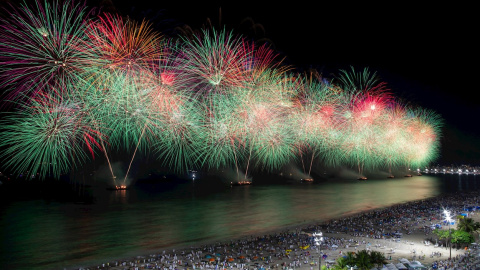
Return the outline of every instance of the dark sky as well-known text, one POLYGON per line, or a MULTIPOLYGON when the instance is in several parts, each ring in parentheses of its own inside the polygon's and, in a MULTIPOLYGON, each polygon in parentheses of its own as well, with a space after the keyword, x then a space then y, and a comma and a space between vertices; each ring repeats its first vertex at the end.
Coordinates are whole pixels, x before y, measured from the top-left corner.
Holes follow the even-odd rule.
POLYGON ((355 4, 340 1, 308 3, 301 1, 289 1, 281 4, 279 0, 270 5, 259 5, 260 1, 255 2, 249 1, 200 1, 196 4, 186 3, 182 1, 160 1, 156 4, 151 4, 156 1, 139 0, 126 2, 111 0, 120 13, 139 19, 146 17, 160 30, 166 33, 174 33, 174 27, 185 25, 198 29, 209 19, 214 26, 221 26, 236 33, 258 39, 267 39, 282 56, 286 56, 286 62, 302 71, 314 68, 326 76, 352 66, 359 69, 366 67, 375 72, 385 81, 396 96, 415 105, 434 110, 442 116, 445 122, 442 132, 442 148, 438 164, 480 164, 480 130, 476 120, 480 113, 480 107, 477 102, 478 96, 475 70, 479 70, 476 63, 478 42, 474 42, 476 32, 473 13, 474 7, 466 5, 453 5, 449 3, 430 5, 409 5, 404 2, 396 3, 372 4, 359 1, 355 4), (244 21, 248 18, 256 24, 254 33, 244 21))
POLYGON ((310 1, 290 1, 283 3, 276 1, 268 5, 255 1, 196 1, 192 3, 181 1, 136 0, 130 1, 102 0, 86 0, 89 7, 101 7, 106 11, 115 11, 139 20, 146 18, 160 31, 167 35, 175 35, 177 27, 187 25, 194 29, 200 29, 209 19, 212 25, 223 27, 235 33, 258 40, 268 40, 281 55, 286 57, 285 62, 304 72, 312 67, 327 77, 341 69, 346 69, 352 66, 359 70, 366 67, 375 72, 385 81, 396 96, 415 105, 434 110, 446 120, 442 133, 442 149, 438 163, 443 164, 463 164, 480 165, 480 128, 477 123, 477 118, 480 114, 480 107, 477 102, 478 97, 477 74, 478 42, 473 42, 479 30, 473 15, 475 7, 467 5, 453 5, 449 3, 430 5, 409 5, 404 2, 397 3, 390 1, 380 5, 357 0, 355 4, 338 1, 324 2, 318 1, 312 5, 310 1))

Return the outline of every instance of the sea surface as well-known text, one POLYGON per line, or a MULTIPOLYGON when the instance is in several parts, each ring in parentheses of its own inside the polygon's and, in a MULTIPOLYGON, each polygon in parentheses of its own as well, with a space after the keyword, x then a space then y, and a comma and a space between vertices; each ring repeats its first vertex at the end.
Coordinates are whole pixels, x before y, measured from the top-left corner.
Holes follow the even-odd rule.
POLYGON ((91 186, 88 191, 92 199, 89 203, 41 198, 3 199, 0 208, 0 264, 2 269, 72 269, 101 264, 119 259, 151 254, 179 246, 188 246, 201 243, 233 239, 251 235, 256 235, 303 224, 319 222, 367 210, 459 191, 471 191, 480 189, 480 176, 454 175, 424 175, 411 177, 400 177, 393 179, 369 179, 365 181, 332 178, 327 180, 304 183, 298 181, 279 184, 255 184, 248 186, 218 187, 204 179, 180 182, 170 181, 153 181, 136 184, 126 191, 109 191, 102 187, 91 186))

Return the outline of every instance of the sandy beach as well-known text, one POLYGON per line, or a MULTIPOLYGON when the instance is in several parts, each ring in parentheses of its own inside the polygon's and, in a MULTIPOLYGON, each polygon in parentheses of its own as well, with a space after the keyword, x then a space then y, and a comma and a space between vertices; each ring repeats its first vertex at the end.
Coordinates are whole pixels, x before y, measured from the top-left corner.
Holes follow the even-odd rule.
MULTIPOLYGON (((199 244, 193 247, 186 247, 160 251, 156 253, 106 263, 81 269, 167 269, 171 270, 212 269, 302 269, 309 270, 318 269, 320 256, 322 265, 333 265, 338 258, 360 250, 371 250, 383 252, 389 263, 398 264, 401 259, 419 262, 428 269, 465 269, 475 269, 477 249, 475 244, 468 247, 452 248, 450 261, 450 248, 444 246, 431 231, 437 226, 448 230, 443 214, 444 209, 451 211, 453 217, 463 214, 480 222, 480 215, 477 211, 478 193, 458 193, 401 204, 344 217, 326 222, 300 227, 290 228, 264 235, 243 237, 222 242, 199 244), (323 243, 319 246, 315 246, 313 233, 323 232, 323 243), (467 206, 473 206, 472 211, 463 211, 467 206)), ((449 228, 455 228, 456 223, 449 228)))

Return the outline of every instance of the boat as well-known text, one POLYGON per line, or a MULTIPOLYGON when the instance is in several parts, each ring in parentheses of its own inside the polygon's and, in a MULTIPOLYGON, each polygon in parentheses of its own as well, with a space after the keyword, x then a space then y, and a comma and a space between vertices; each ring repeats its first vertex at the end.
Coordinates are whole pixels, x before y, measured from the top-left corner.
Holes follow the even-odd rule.
POLYGON ((244 181, 231 182, 231 186, 240 186, 251 185, 252 183, 252 181, 248 180, 242 180, 244 181))
POLYGON ((312 182, 315 180, 312 178, 307 178, 305 179, 301 179, 302 182, 312 182))
POLYGON ((119 190, 127 190, 129 187, 125 185, 117 185, 115 186, 108 187, 105 189, 110 190, 116 191, 119 190))
POLYGON ((395 178, 395 176, 394 175, 391 175, 387 176, 387 178, 395 178))
POLYGON ((412 177, 412 175, 410 174, 408 174, 403 177, 412 177))
POLYGON ((420 173, 418 173, 417 176, 422 176, 422 174, 420 173))
POLYGON ((360 177, 356 180, 363 181, 368 180, 366 179, 368 178, 363 176, 361 177, 360 177))

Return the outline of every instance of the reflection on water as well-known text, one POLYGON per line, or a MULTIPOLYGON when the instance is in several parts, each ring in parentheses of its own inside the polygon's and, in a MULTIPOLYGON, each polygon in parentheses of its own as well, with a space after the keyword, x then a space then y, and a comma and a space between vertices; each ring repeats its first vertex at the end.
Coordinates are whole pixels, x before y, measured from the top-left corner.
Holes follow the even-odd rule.
POLYGON ((257 185, 215 189, 193 183, 186 183, 175 185, 136 185, 129 190, 107 191, 101 188, 94 190, 95 204, 86 205, 38 200, 11 202, 1 207, 0 232, 2 241, 0 257, 0 264, 7 268, 23 269, 60 269, 91 265, 125 257, 149 253, 180 245, 190 245, 201 242, 235 238, 246 235, 257 234, 299 224, 330 219, 366 210, 435 196, 448 191, 479 189, 473 176, 455 176, 441 177, 424 175, 420 177, 361 181, 349 180, 332 180, 321 183, 310 183, 287 185, 257 185))

